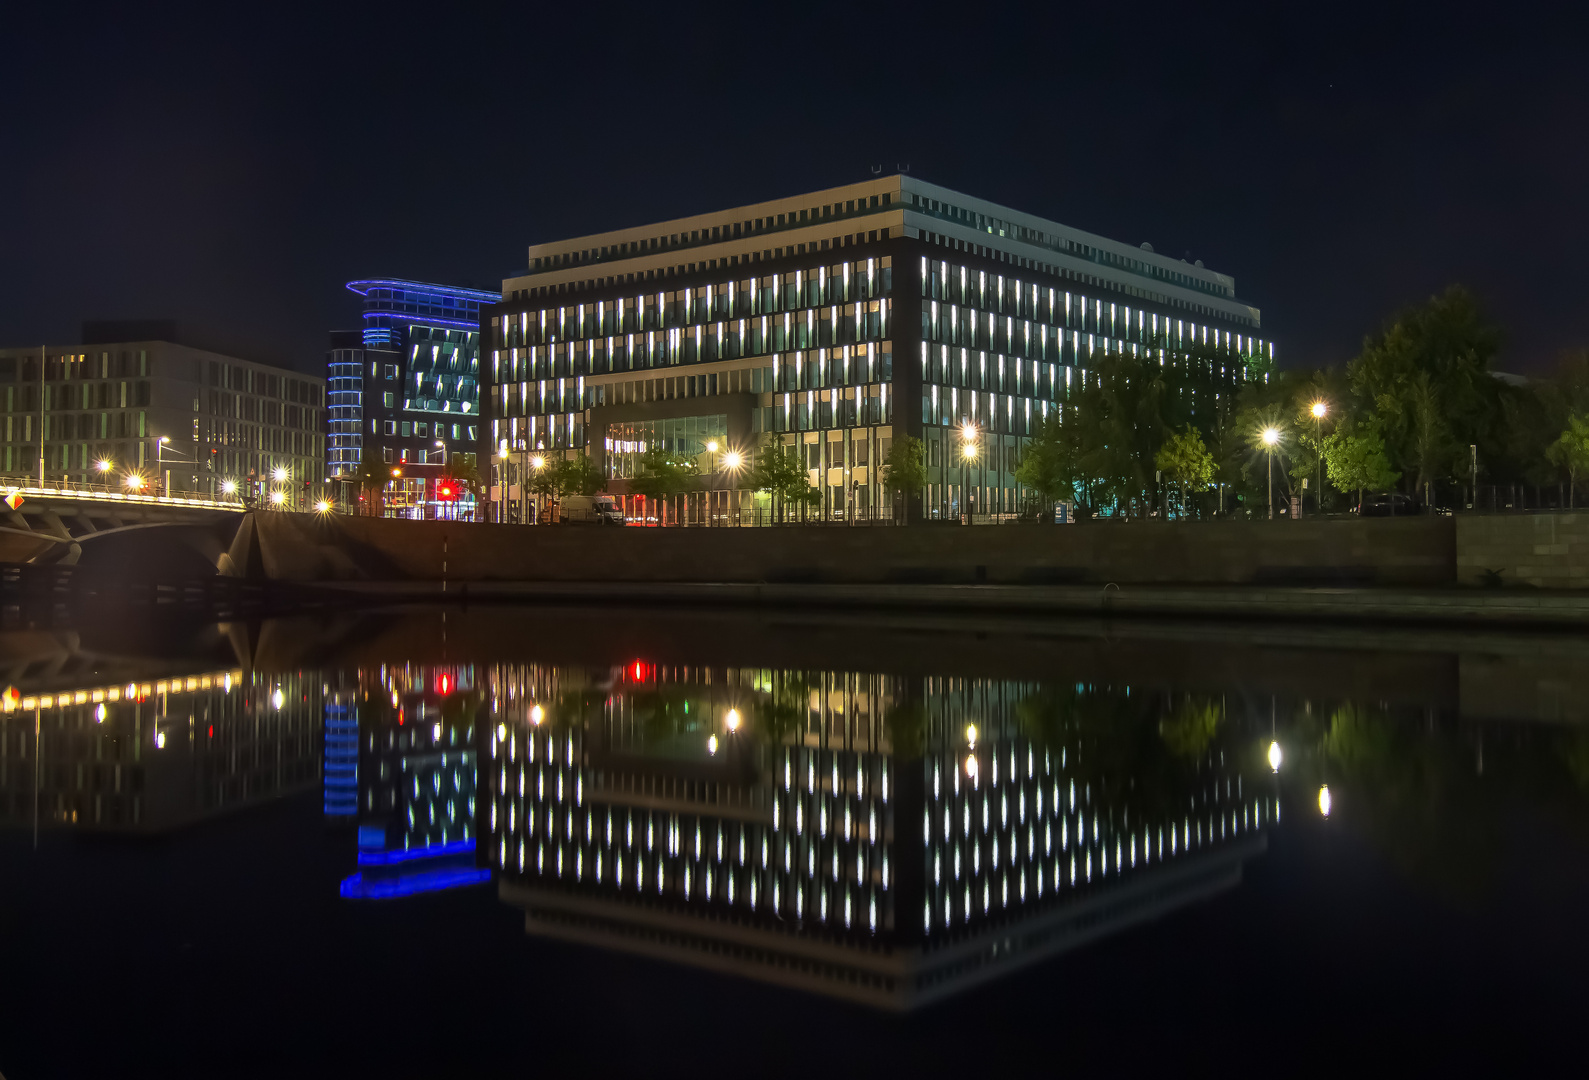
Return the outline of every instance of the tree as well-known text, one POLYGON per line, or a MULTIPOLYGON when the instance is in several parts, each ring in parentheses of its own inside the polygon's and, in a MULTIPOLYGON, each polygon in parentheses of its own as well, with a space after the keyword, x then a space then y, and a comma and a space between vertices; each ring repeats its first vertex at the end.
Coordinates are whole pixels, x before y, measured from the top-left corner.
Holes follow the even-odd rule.
POLYGON ((768 432, 756 453, 749 476, 751 490, 769 495, 772 500, 774 514, 777 520, 783 520, 790 506, 804 507, 820 499, 820 493, 812 487, 798 448, 784 445, 780 435, 768 432))
POLYGON ((1470 443, 1488 460, 1499 448, 1503 384, 1492 376, 1490 366, 1498 348, 1499 336, 1484 318, 1473 296, 1457 285, 1423 305, 1402 311, 1382 333, 1365 340, 1362 352, 1347 367, 1354 394, 1374 410, 1390 464, 1412 478, 1416 489, 1460 470, 1470 443))
POLYGON ((699 472, 697 458, 673 452, 662 446, 653 444, 639 459, 640 475, 630 481, 630 489, 650 500, 665 503, 689 489, 699 472))
POLYGON ((1574 413, 1568 417, 1568 426, 1550 446, 1546 452, 1548 459, 1569 473, 1568 499, 1569 508, 1574 507, 1576 478, 1580 470, 1589 469, 1589 415, 1574 413))
POLYGON ((1323 440, 1327 473, 1331 483, 1345 494, 1356 489, 1360 502, 1363 490, 1382 491, 1395 485, 1402 474, 1391 468, 1383 439, 1372 425, 1361 425, 1354 431, 1340 426, 1323 440))
POLYGON ((1189 422, 1181 431, 1172 433, 1161 446, 1155 458, 1156 467, 1180 488, 1181 513, 1184 518, 1186 503, 1186 490, 1189 485, 1195 490, 1206 490, 1212 481, 1214 473, 1214 460, 1196 429, 1189 422))
POLYGON ((911 495, 921 492, 927 482, 925 445, 922 440, 906 435, 895 436, 887 458, 883 461, 884 470, 883 481, 886 489, 895 495, 908 500, 911 495))
POLYGON ((566 495, 576 495, 591 496, 601 491, 605 484, 605 477, 590 459, 587 453, 582 451, 572 457, 564 459, 556 463, 558 491, 559 496, 566 495))
POLYGON ((392 478, 391 467, 384 462, 367 454, 362 456, 353 478, 360 494, 363 498, 361 513, 367 516, 382 516, 384 512, 384 494, 388 485, 392 478))

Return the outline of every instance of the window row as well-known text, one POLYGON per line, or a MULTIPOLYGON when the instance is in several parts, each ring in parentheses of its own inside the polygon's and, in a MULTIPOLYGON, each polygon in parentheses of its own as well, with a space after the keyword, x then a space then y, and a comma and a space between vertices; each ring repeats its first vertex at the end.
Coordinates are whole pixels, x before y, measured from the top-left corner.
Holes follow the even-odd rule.
POLYGON ((841 263, 807 270, 642 295, 619 300, 591 302, 504 315, 496 323, 499 348, 514 348, 658 330, 878 300, 892 293, 892 267, 890 258, 841 263))

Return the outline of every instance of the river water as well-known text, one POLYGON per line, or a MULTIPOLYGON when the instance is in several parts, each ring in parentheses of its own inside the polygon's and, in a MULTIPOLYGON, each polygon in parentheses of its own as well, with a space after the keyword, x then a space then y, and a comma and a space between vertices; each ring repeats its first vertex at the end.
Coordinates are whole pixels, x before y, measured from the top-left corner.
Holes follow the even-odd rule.
POLYGON ((463 1076, 512 1071, 768 1072, 998 1069, 1360 1068, 1371 1062, 1533 1068, 1569 1051, 1578 1025, 1589 903, 1589 643, 1570 636, 1321 627, 456 605, 342 612, 226 624, 67 613, 0 626, 0 1072, 12 1079, 64 1076, 463 1076))

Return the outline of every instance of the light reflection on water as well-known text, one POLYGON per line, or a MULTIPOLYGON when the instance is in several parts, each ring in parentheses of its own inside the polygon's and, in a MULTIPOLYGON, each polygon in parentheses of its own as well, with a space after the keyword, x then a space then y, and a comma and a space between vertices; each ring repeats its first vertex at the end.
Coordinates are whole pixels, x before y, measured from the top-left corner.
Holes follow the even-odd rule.
POLYGON ((0 824, 48 837, 54 831, 157 834, 294 793, 319 789, 327 823, 346 832, 347 867, 336 888, 353 905, 483 885, 523 912, 528 933, 655 957, 881 1007, 907 1010, 1236 887, 1290 813, 1362 831, 1411 877, 1467 895, 1494 873, 1496 808, 1522 792, 1581 821, 1589 745, 1564 688, 1583 676, 1576 645, 1484 642, 1482 651, 1367 653, 1343 638, 1309 649, 1230 633, 1117 636, 1015 624, 927 636, 916 626, 741 625, 726 617, 619 620, 493 610, 414 612, 200 630, 158 662, 94 650, 73 632, 11 634, 0 758, 0 824), (1496 715, 1509 692, 1518 716, 1496 715))

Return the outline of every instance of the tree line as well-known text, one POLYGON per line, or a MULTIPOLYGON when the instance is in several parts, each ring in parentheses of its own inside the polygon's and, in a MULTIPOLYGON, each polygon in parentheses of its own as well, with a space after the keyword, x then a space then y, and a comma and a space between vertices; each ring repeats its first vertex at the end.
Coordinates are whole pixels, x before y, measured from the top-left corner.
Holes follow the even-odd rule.
POLYGON ((1094 364, 1084 385, 1046 418, 1024 451, 1016 477, 1041 503, 1072 502, 1079 516, 1153 514, 1201 516, 1266 509, 1271 481, 1280 506, 1303 494, 1314 508, 1339 509, 1369 493, 1401 492, 1426 502, 1454 489, 1470 501, 1477 485, 1534 489, 1534 501, 1575 505, 1574 484, 1589 467, 1589 351, 1567 354, 1548 376, 1526 380, 1497 376, 1494 366, 1501 338, 1468 291, 1454 286, 1423 304, 1401 311, 1343 367, 1275 372, 1266 364, 1209 349, 1177 354, 1163 348, 1109 356, 1094 364), (1245 361, 1248 375, 1235 393, 1218 394, 1210 373, 1245 361))

